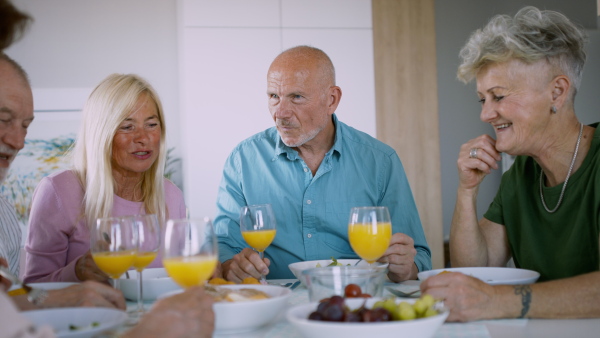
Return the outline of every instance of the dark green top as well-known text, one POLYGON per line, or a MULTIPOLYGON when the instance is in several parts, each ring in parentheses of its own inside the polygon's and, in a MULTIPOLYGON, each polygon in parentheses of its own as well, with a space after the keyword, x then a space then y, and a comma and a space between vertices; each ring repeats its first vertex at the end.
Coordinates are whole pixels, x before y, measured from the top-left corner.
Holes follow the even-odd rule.
MULTIPOLYGON (((590 125, 596 128, 590 149, 582 165, 569 179, 561 205, 555 213, 548 213, 542 205, 539 189, 541 167, 529 156, 518 156, 509 170, 504 174, 497 194, 484 216, 488 220, 505 226, 511 251, 516 267, 538 271, 541 275, 539 281, 565 278, 599 270, 600 194, 600 131, 597 123, 590 125)), ((548 208, 552 209, 556 206, 563 184, 551 188, 543 187, 544 199, 548 208)))

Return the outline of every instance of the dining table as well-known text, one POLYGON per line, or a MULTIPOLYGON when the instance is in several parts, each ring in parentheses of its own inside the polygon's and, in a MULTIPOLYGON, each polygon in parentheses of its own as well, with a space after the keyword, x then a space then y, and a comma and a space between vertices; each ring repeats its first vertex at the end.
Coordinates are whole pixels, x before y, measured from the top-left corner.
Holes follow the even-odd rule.
MULTIPOLYGON (((595 338, 600 337, 600 317, 590 319, 504 319, 475 321, 463 323, 445 322, 435 333, 433 338, 550 338, 554 337, 569 338, 595 338)), ((282 311, 280 315, 268 324, 253 331, 233 334, 224 334, 214 333, 213 338, 304 338, 301 334, 292 324, 288 322, 285 315, 286 311, 282 311)), ((297 283, 298 279, 273 279, 268 281, 269 284, 293 288, 287 304, 287 309, 300 304, 309 303, 309 291, 303 284, 297 283)), ((420 281, 412 280, 399 283, 388 282, 384 286, 383 297, 391 296, 388 287, 407 292, 418 289, 420 281)), ((128 310, 137 308, 137 302, 127 301, 128 310)), ((148 309, 152 306, 152 302, 146 302, 145 305, 148 309)), ((403 337, 400 331, 397 337, 403 337)))

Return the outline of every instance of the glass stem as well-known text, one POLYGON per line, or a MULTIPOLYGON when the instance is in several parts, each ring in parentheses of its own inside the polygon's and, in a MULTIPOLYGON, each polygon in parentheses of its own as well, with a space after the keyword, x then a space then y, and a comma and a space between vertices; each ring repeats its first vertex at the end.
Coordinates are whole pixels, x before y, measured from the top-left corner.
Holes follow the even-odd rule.
MULTIPOLYGON (((261 276, 260 281, 261 283, 265 283, 266 285, 266 277, 261 271, 261 276)), ((259 251, 258 254, 259 252, 259 256, 262 262, 263 260, 264 262, 264 251, 259 251)))
POLYGON ((137 274, 138 281, 137 300, 138 298, 137 305, 137 310, 140 315, 144 312, 143 297, 143 290, 142 275, 142 271, 138 271, 137 274))
POLYGON ((119 290, 119 280, 118 278, 114 278, 112 279, 113 283, 112 283, 114 288, 117 290, 119 290))

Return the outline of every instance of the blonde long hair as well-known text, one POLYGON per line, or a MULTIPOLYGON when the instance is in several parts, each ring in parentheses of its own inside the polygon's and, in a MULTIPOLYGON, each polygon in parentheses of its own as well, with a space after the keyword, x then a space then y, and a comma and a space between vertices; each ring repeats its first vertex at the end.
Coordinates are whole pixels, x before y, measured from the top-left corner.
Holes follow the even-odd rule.
POLYGON ((146 213, 156 213, 160 221, 164 221, 167 216, 164 194, 164 170, 166 159, 166 146, 165 141, 166 129, 162 105, 157 94, 150 84, 139 76, 132 74, 112 74, 102 81, 89 96, 83 108, 83 119, 78 136, 72 151, 74 170, 85 192, 82 208, 88 227, 92 227, 98 217, 111 217, 114 199, 115 183, 112 173, 112 149, 114 136, 119 126, 131 113, 139 97, 145 94, 155 102, 161 129, 161 136, 159 154, 157 159, 147 171, 143 173, 141 182, 142 198, 146 213))

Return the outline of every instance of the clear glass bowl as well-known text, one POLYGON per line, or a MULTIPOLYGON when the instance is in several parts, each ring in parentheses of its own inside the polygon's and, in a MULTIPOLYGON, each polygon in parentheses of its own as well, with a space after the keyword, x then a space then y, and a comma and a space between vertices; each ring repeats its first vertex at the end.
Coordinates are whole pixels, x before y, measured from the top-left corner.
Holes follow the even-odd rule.
POLYGON ((368 294, 374 297, 382 297, 383 285, 386 278, 387 269, 364 267, 357 267, 335 266, 337 267, 314 268, 303 271, 302 273, 305 279, 309 293, 309 298, 311 302, 316 302, 334 295, 344 296, 346 286, 350 284, 355 284, 359 286, 363 294, 368 294))

